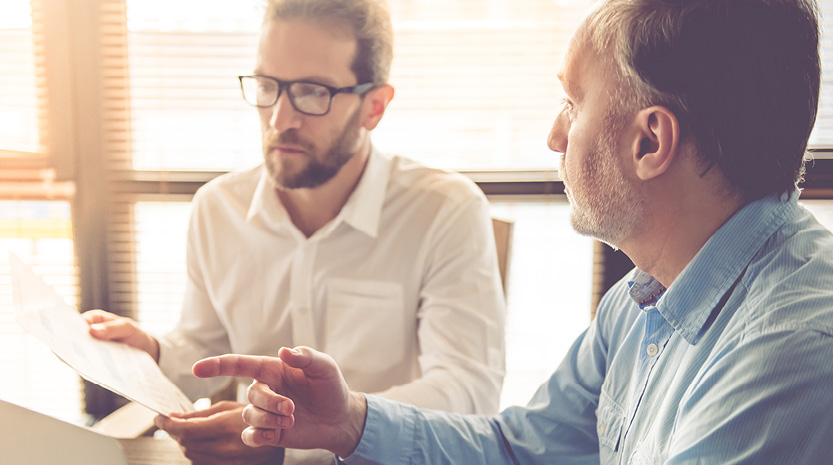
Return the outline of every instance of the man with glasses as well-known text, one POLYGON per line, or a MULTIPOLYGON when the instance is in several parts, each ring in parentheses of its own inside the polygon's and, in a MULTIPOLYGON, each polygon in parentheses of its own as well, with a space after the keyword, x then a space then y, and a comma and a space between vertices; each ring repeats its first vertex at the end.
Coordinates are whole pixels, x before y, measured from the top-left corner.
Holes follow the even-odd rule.
POLYGON ((280 95, 286 90, 289 99, 294 109, 300 113, 312 116, 322 116, 329 112, 332 101, 336 94, 343 93, 364 95, 376 85, 372 82, 351 86, 338 88, 311 81, 282 81, 271 76, 251 75, 238 77, 243 96, 247 103, 258 108, 270 108, 277 103, 280 95))
MULTIPOLYGON (((404 158, 384 156, 371 146, 370 133, 380 121, 394 93, 387 81, 392 54, 392 30, 385 6, 373 0, 273 0, 268 3, 252 75, 238 77, 244 100, 260 112, 265 165, 221 176, 199 190, 194 199, 187 244, 188 287, 180 322, 171 334, 154 337, 140 329, 134 321, 97 311, 84 313, 96 338, 119 340, 147 351, 175 383, 194 399, 208 396, 223 386, 224 380, 200 381, 190 372, 192 364, 203 357, 231 352, 274 356, 283 345, 307 345, 332 353, 352 387, 415 405, 465 413, 488 413, 497 411, 504 367, 503 338, 504 305, 488 202, 475 185, 460 175, 431 169, 404 158)), ((193 463, 280 463, 283 450, 275 447, 249 448, 241 442, 243 404, 222 402, 193 415, 157 418, 157 425, 176 438, 193 463)), ((285 463, 331 463, 334 456, 323 451, 287 451, 285 463)))
POLYGON ((198 376, 249 375, 258 379, 248 390, 246 444, 328 448, 350 464, 664 464, 669 465, 768 464, 813 465, 833 462, 833 235, 798 203, 807 140, 815 123, 820 83, 818 8, 814 0, 602 0, 586 17, 573 37, 558 77, 567 97, 549 135, 549 148, 562 154, 561 169, 575 229, 621 248, 638 267, 606 293, 589 328, 577 339, 558 368, 525 407, 511 407, 496 416, 462 415, 418 408, 349 389, 332 359, 310 348, 281 349, 279 358, 228 355, 199 362, 193 369, 198 376))

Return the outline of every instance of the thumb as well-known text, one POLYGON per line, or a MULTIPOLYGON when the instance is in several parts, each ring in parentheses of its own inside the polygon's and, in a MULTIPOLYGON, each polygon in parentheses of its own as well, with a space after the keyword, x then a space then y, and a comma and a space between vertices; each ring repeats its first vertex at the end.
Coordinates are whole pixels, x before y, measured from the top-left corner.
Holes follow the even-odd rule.
POLYGON ((304 346, 300 346, 293 348, 282 347, 278 352, 278 356, 287 366, 302 370, 309 378, 324 378, 334 376, 338 376, 339 372, 336 363, 329 355, 304 346))
POLYGON ((203 417, 209 417, 220 412, 237 409, 244 405, 236 402, 228 401, 222 401, 210 405, 208 408, 192 412, 180 413, 175 412, 170 415, 171 418, 187 419, 203 417))

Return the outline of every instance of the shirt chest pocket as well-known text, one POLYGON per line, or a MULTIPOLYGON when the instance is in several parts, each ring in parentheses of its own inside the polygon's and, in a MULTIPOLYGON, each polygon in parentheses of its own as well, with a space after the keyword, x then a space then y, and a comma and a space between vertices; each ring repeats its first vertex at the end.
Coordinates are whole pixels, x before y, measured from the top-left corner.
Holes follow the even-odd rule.
POLYGON ((331 355, 342 368, 350 370, 365 371, 378 371, 400 362, 405 355, 406 345, 412 340, 406 334, 404 303, 402 286, 398 283, 370 280, 333 279, 328 283, 326 302, 326 335, 324 343, 324 351, 331 355))
POLYGON ((619 449, 622 431, 624 426, 625 418, 625 411, 620 405, 603 390, 600 396, 599 405, 596 411, 597 421, 597 433, 600 446, 600 454, 602 464, 606 462, 605 458, 610 458, 614 456, 619 449))

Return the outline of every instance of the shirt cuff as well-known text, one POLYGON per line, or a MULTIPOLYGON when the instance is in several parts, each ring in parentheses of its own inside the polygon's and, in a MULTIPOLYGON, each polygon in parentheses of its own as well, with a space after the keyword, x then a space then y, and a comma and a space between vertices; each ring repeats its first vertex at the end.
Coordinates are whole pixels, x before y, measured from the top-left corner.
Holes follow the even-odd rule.
POLYGON ((340 459, 342 463, 350 465, 357 464, 407 464, 414 448, 415 424, 418 411, 415 407, 373 395, 367 394, 367 415, 363 435, 356 449, 348 458, 340 459))

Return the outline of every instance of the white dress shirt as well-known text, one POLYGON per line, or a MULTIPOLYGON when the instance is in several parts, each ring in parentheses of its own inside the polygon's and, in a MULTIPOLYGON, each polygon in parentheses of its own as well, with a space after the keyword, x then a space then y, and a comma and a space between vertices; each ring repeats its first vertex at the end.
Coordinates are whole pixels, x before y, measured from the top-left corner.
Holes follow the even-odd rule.
POLYGON ((419 406, 463 413, 496 413, 504 372, 504 332, 505 306, 498 269, 488 201, 476 185, 462 175, 429 168, 402 157, 387 158, 374 149, 359 183, 337 217, 308 238, 296 228, 276 194, 263 166, 224 175, 206 184, 194 196, 187 243, 187 289, 180 321, 173 332, 160 337, 160 367, 191 399, 208 396, 228 380, 199 380, 191 374, 192 363, 206 356, 231 353, 275 356, 279 347, 305 345, 326 352, 335 358, 351 388, 419 406))

